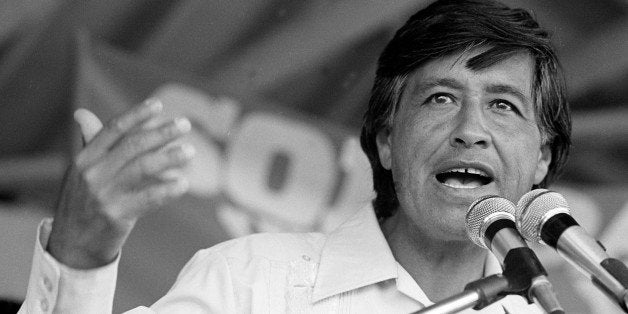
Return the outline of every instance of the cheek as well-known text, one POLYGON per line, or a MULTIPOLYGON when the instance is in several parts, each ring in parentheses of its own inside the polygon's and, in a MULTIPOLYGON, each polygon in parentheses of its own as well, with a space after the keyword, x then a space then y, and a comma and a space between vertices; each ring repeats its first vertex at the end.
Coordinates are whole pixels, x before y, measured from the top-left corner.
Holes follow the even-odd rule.
POLYGON ((433 155, 438 153, 443 145, 447 140, 446 132, 447 126, 447 122, 441 122, 428 116, 418 114, 411 119, 409 117, 399 124, 400 128, 396 129, 395 139, 396 139, 394 156, 398 157, 399 165, 406 167, 417 166, 426 164, 433 155))
POLYGON ((503 121, 495 121, 493 128, 493 140, 499 155, 504 163, 505 169, 509 176, 515 176, 527 181, 527 179, 533 177, 536 169, 541 146, 541 135, 535 123, 531 123, 520 121, 511 121, 507 123, 503 121), (508 169, 517 171, 514 173, 508 169))
POLYGON ((500 140, 505 141, 514 146, 514 150, 525 155, 529 155, 533 151, 538 152, 541 146, 541 137, 539 129, 535 122, 533 123, 513 118, 505 119, 495 118, 492 122, 492 129, 495 130, 494 136, 498 137, 500 140))
POLYGON ((431 172, 434 167, 433 161, 433 155, 438 153, 444 145, 435 141, 436 136, 426 136, 422 133, 417 131, 412 133, 415 136, 406 136, 404 141, 395 146, 396 151, 393 154, 393 177, 395 181, 395 185, 399 194, 405 194, 405 198, 424 197, 423 192, 428 183, 429 177, 431 172))
POLYGON ((511 137, 506 140, 507 151, 501 153, 501 155, 507 169, 507 175, 511 176, 510 180, 517 180, 520 185, 528 187, 532 185, 536 171, 540 152, 540 137, 538 140, 528 136, 523 136, 519 136, 511 137))

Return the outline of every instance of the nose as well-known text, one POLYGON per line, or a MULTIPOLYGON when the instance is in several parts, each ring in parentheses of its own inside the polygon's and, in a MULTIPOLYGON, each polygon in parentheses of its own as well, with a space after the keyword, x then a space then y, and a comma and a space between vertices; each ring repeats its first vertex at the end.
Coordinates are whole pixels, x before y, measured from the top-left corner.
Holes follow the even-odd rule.
POLYGON ((473 148, 471 147, 488 148, 491 144, 491 138, 483 114, 481 105, 477 103, 466 103, 461 108, 455 117, 454 128, 450 136, 450 144, 455 147, 473 148))

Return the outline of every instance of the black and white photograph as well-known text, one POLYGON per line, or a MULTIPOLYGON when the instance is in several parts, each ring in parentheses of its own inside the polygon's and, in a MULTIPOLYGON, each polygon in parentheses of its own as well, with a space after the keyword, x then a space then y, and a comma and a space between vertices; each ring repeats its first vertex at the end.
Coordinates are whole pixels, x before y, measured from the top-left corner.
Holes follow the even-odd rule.
POLYGON ((70 313, 358 313, 615 314, 628 312, 628 1, 624 0, 248 0, 0 0, 0 314, 70 313))

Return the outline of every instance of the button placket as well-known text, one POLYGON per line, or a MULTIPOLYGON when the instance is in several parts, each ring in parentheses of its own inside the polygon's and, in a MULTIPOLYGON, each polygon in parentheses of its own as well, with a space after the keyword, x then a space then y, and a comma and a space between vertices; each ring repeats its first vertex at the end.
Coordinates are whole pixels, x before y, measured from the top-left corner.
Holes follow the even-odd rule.
POLYGON ((287 279, 290 288, 286 291, 286 307, 287 313, 302 313, 307 312, 310 307, 310 299, 312 290, 316 277, 318 264, 312 261, 308 255, 302 255, 300 260, 294 260, 290 262, 287 279))

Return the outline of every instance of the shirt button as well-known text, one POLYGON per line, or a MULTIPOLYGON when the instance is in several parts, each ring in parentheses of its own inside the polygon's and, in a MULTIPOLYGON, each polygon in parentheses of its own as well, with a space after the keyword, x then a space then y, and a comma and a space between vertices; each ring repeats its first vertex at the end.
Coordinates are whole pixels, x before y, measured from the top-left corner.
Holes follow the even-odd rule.
POLYGON ((309 262, 311 259, 309 256, 305 255, 302 256, 303 260, 304 260, 309 262))
POLYGON ((48 301, 46 299, 42 299, 40 302, 40 306, 41 308, 44 312, 48 311, 48 306, 49 308, 48 301))
POLYGON ((43 280, 44 287, 45 287, 48 292, 51 292, 53 287, 52 288, 52 284, 50 280, 48 279, 50 278, 45 277, 43 280))

